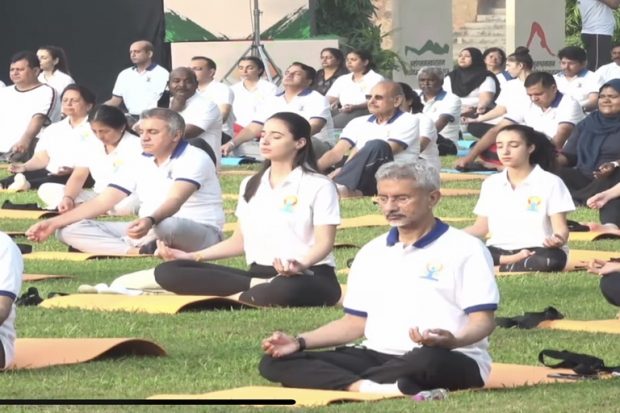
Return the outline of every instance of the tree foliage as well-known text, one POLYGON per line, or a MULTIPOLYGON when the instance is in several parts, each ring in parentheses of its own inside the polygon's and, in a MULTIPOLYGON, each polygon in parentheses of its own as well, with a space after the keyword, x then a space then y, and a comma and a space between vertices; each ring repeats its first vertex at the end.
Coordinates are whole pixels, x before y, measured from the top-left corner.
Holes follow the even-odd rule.
MULTIPOLYGON (((575 45, 583 47, 583 45, 580 34, 581 32, 581 17, 577 3, 577 0, 566 0, 566 20, 565 25, 566 45, 575 45)), ((620 12, 615 12, 616 26, 613 38, 613 42, 616 43, 620 42, 620 12)))

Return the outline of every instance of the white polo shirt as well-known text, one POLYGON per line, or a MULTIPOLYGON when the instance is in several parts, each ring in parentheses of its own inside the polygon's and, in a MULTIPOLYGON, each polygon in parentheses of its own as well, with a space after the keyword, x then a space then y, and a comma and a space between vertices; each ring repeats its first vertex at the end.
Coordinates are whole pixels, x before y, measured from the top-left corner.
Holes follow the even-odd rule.
POLYGON ((203 97, 198 93, 196 93, 186 101, 185 108, 180 113, 186 124, 190 124, 202 129, 204 131, 197 137, 208 143, 213 150, 216 156, 218 166, 219 166, 221 157, 221 149, 222 117, 218 107, 214 102, 203 97))
POLYGON ((582 109, 578 102, 569 96, 565 95, 558 91, 555 98, 551 103, 550 107, 544 110, 533 102, 523 100, 510 103, 507 109, 507 113, 504 118, 515 123, 524 124, 531 127, 540 132, 544 133, 550 139, 554 137, 557 132, 558 125, 562 123, 569 123, 575 125, 585 117, 582 109))
POLYGON ((391 141, 399 143, 404 150, 394 155, 394 160, 406 160, 414 162, 418 159, 420 148, 420 131, 419 118, 414 115, 397 110, 395 114, 386 122, 379 124, 375 115, 357 117, 349 122, 341 133, 340 138, 345 140, 353 146, 358 151, 362 149, 368 141, 379 139, 387 142, 391 141))
POLYGON ((568 212, 576 210, 570 193, 560 177, 543 170, 537 164, 526 179, 513 189, 507 177, 507 170, 491 176, 482 183, 481 190, 474 212, 478 216, 487 217, 490 237, 487 241, 487 245, 507 250, 513 250, 531 247, 543 247, 544 240, 553 235, 550 216, 555 214, 568 212))
POLYGON ((417 118, 419 122, 420 134, 420 145, 423 136, 431 140, 430 141, 424 150, 420 152, 419 157, 425 160, 429 164, 435 167, 439 172, 441 169, 441 162, 437 144, 437 131, 434 123, 430 117, 422 113, 418 113, 413 115, 413 116, 417 118))
MULTIPOLYGON (((481 92, 489 92, 495 94, 497 89, 494 81, 491 76, 487 76, 484 80, 480 85, 480 86, 471 91, 468 95, 464 97, 460 97, 462 106, 477 106, 479 102, 479 97, 481 92)), ((453 93, 451 85, 451 79, 449 76, 445 76, 443 84, 443 89, 449 93, 453 93)))
POLYGON ((461 106, 461 99, 457 96, 444 90, 443 90, 434 98, 426 101, 424 95, 420 93, 421 100, 424 105, 423 113, 427 115, 436 123, 441 115, 446 115, 450 120, 441 131, 437 132, 445 138, 451 140, 456 143, 459 139, 461 106))
MULTIPOLYGON (((243 197, 249 177, 243 180, 240 187, 239 199, 235 213, 239 221, 243 235, 246 260, 248 264, 273 265, 274 258, 302 260, 315 244, 314 230, 316 226, 327 225, 338 225, 340 221, 338 195, 335 185, 326 177, 317 173, 307 173, 297 166, 279 186, 272 187, 269 180, 270 169, 266 170, 254 196, 247 203, 243 197)), ((335 261, 332 252, 314 265, 326 264, 335 267, 335 261)))
POLYGON ((599 34, 612 36, 614 32, 615 26, 614 10, 605 4, 600 0, 578 0, 577 2, 579 7, 582 23, 582 28, 581 32, 587 34, 599 34))
POLYGON ((51 86, 56 90, 59 97, 63 94, 62 93, 67 86, 75 83, 74 79, 69 75, 59 70, 55 70, 50 78, 46 78, 43 72, 39 73, 38 80, 42 83, 47 84, 51 86))
POLYGON ((49 158, 49 162, 45 169, 52 173, 57 173, 61 167, 68 167, 73 168, 80 159, 85 155, 80 149, 86 142, 97 142, 99 141, 94 134, 86 118, 79 124, 72 128, 68 117, 63 120, 52 124, 43 130, 35 149, 35 153, 45 151, 49 158))
MULTIPOLYGON (((491 256, 480 240, 437 220, 435 228, 412 245, 405 245, 398 241, 398 228, 394 227, 387 233, 372 240, 359 251, 351 267, 347 282, 347 292, 343 303, 345 313, 366 318, 365 333, 366 340, 362 344, 368 348, 386 354, 401 355, 421 346, 412 341, 408 334, 410 328, 417 327, 422 331, 437 328, 448 330, 455 334, 464 328, 471 313, 481 311, 496 311, 499 301, 499 294, 494 275, 491 256)), ((486 381, 490 372, 491 359, 488 353, 488 339, 485 338, 471 345, 454 349, 472 358, 479 366, 481 378, 486 381)))
POLYGON ((95 193, 101 193, 112 181, 121 168, 126 167, 139 161, 143 150, 138 137, 128 132, 125 132, 119 143, 111 152, 107 153, 104 144, 98 139, 87 142, 84 147, 80 150, 80 155, 75 163, 76 167, 84 167, 88 168, 92 177, 95 182, 93 189, 95 193))
POLYGON ((620 78, 620 65, 612 61, 612 62, 607 64, 600 67, 596 70, 595 74, 598 75, 601 81, 601 85, 613 79, 620 78))
POLYGON ((557 86, 559 91, 572 97, 582 106, 586 104, 590 93, 598 93, 599 90, 603 83, 598 75, 584 68, 579 74, 571 79, 567 79, 563 72, 557 73, 554 76, 557 86))
POLYGON ((145 110, 157 107, 157 103, 164 91, 168 82, 169 77, 169 73, 166 69, 154 63, 140 73, 135 66, 127 68, 120 72, 118 76, 112 92, 113 96, 121 97, 129 113, 135 115, 139 115, 145 110))
POLYGON ((109 185, 128 194, 135 192, 140 202, 139 217, 149 216, 163 204, 167 197, 171 188, 176 181, 185 181, 195 185, 196 189, 180 208, 172 217, 184 218, 221 229, 224 223, 224 213, 220 185, 213 162, 203 150, 190 145, 185 141, 181 141, 174 150, 169 159, 160 165, 156 164, 153 156, 144 154, 133 164, 121 169, 109 185))
POLYGON ((384 77, 372 70, 370 70, 365 74, 360 82, 354 81, 352 72, 339 76, 334 83, 326 93, 326 97, 331 97, 338 98, 341 105, 355 105, 367 102, 366 95, 370 94, 373 87, 378 83, 384 79, 384 77))
POLYGON ((278 112, 293 112, 303 117, 309 121, 314 118, 324 119, 326 122, 324 126, 314 137, 322 141, 334 145, 333 131, 334 127, 329 102, 326 97, 315 91, 310 89, 304 89, 290 101, 286 101, 285 92, 281 92, 265 100, 257 112, 253 122, 264 124, 267 119, 272 115, 278 112))
POLYGON ((45 84, 40 84, 26 91, 19 91, 14 85, 9 87, 0 88, 0 153, 5 152, 9 152, 12 146, 17 143, 25 131, 34 115, 43 115, 46 119, 47 125, 60 119, 60 107, 58 95, 54 89, 50 86, 45 84))
POLYGON ((13 300, 9 316, 0 326, 0 340, 4 349, 5 355, 5 364, 8 368, 13 362, 15 353, 15 348, 16 332, 15 328, 16 306, 14 302, 19 295, 22 283, 23 265, 22 255, 18 248, 13 242, 8 235, 0 231, 0 296, 8 297, 13 300))
POLYGON ((234 97, 232 111, 234 115, 234 122, 241 126, 245 127, 256 118, 256 113, 263 105, 266 99, 276 94, 277 87, 272 83, 263 79, 259 79, 255 89, 251 91, 244 86, 243 81, 238 82, 231 87, 234 97))
POLYGON ((212 101, 217 105, 231 105, 231 110, 225 123, 223 120, 222 131, 232 136, 232 130, 233 121, 232 106, 234 99, 234 94, 230 87, 218 81, 213 80, 202 90, 197 91, 205 98, 212 101))

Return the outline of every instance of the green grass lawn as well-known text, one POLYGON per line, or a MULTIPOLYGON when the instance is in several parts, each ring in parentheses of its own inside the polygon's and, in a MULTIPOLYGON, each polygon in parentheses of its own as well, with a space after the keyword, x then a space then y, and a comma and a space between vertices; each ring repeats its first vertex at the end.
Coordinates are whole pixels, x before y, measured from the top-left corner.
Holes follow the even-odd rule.
MULTIPOLYGON (((294 333, 312 328, 340 316, 343 310, 336 308, 297 309, 274 309, 194 312, 175 315, 150 315, 119 312, 93 312, 25 307, 18 309, 17 329, 19 337, 135 337, 153 340, 165 348, 169 356, 160 358, 132 357, 30 371, 13 371, 0 374, 0 399, 69 398, 97 398, 142 399, 157 393, 199 393, 241 386, 270 384, 259 376, 256 366, 261 355, 260 340, 278 329, 294 333)), ((452 393, 447 401, 417 404, 405 399, 368 403, 351 403, 311 410, 337 412, 408 412, 414 410, 422 412, 531 412, 620 411, 617 380, 548 385, 497 391, 472 391, 452 393)), ((571 319, 592 319, 613 318, 618 310, 605 302, 598 289, 598 278, 583 272, 530 276, 515 276, 500 278, 501 303, 498 315, 515 315, 553 305, 571 319)), ((491 339, 491 353, 495 361, 536 365, 538 352, 544 348, 563 349, 596 355, 605 359, 608 365, 620 364, 620 337, 614 335, 540 330, 523 331, 497 329, 491 339)), ((27 283, 22 287, 36 286, 44 297, 51 292, 75 292, 80 284, 108 283, 121 274, 155 266, 158 259, 121 259, 86 262, 25 261, 26 272, 74 275, 75 279, 27 283)), ((443 198, 436 210, 436 215, 448 217, 472 217, 476 196, 443 198)), ((383 227, 340 230, 336 240, 360 246, 387 229, 383 227)), ((380 212, 368 198, 342 201, 342 217, 351 217, 380 212)), ((192 411, 238 411, 255 410, 248 407, 220 407, 196 408, 183 407, 148 407, 149 411, 157 410, 192 411)), ((43 411, 125 411, 129 408, 101 407, 48 407, 37 409, 43 411)), ((620 241, 603 241, 592 244, 575 242, 572 247, 595 249, 620 250, 620 241)), ((0 230, 25 230, 34 221, 0 220, 0 230)), ((31 192, 23 194, 0 193, 0 202, 9 198, 14 202, 34 202, 37 195, 31 192)), ((344 268, 346 261, 355 255, 357 249, 343 248, 335 251, 338 268, 344 268)), ((237 193, 241 176, 224 176, 223 193, 237 193)), ((597 220, 597 213, 581 208, 570 217, 579 220, 597 220)), ((61 243, 51 240, 35 246, 35 250, 66 250, 61 243)), ((445 183, 446 187, 479 188, 480 181, 445 183)), ((222 261, 240 267, 245 266, 242 258, 222 261)), ((226 201, 225 208, 234 211, 235 201, 226 201)), ((261 411, 282 411, 286 408, 267 407, 261 411)), ((227 221, 235 220, 233 214, 227 213, 227 221)), ((148 408, 131 407, 137 411, 148 408)), ((447 166, 452 159, 444 159, 447 166)))

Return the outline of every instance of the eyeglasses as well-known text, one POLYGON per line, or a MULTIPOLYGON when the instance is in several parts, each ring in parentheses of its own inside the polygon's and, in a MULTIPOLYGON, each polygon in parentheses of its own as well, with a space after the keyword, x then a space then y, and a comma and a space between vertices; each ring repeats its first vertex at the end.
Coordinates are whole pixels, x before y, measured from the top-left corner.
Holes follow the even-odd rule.
POLYGON ((373 202, 381 206, 383 206, 387 204, 391 201, 400 207, 406 206, 413 201, 414 197, 407 195, 401 195, 391 196, 379 195, 374 197, 373 202))

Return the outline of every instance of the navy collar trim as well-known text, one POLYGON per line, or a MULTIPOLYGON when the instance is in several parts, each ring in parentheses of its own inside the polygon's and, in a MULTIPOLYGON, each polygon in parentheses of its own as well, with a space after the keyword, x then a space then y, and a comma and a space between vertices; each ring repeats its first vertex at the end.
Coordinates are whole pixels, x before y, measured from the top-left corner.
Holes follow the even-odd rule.
MULTIPOLYGON (((305 89, 304 89, 295 96, 304 96, 309 95, 312 91, 312 89, 307 88, 305 89)), ((280 92, 275 95, 279 97, 284 95, 286 91, 284 90, 280 92)))
MULTIPOLYGON (((423 248, 435 241, 448 231, 449 226, 437 218, 435 218, 435 224, 431 231, 413 243, 413 247, 418 248, 423 248)), ((399 234, 398 227, 392 227, 388 233, 386 243, 387 246, 393 246, 399 242, 399 234)))
MULTIPOLYGON (((152 63, 144 70, 147 71, 151 71, 157 67, 157 65, 156 63, 152 63)), ((137 71, 138 69, 136 65, 134 65, 133 68, 137 71)))
MULTIPOLYGON (((397 118, 401 116, 404 112, 399 109, 397 109, 397 110, 393 116, 388 120, 387 124, 390 124, 394 122, 397 118)), ((377 118, 375 115, 371 115, 367 120, 367 121, 372 123, 376 122, 377 118)))
POLYGON ((559 105, 564 95, 559 91, 557 91, 556 95, 552 102, 551 101, 550 107, 555 108, 557 108, 559 105))
POLYGON ((584 67, 579 73, 578 71, 577 77, 582 78, 584 78, 588 73, 589 69, 586 67, 584 67))

